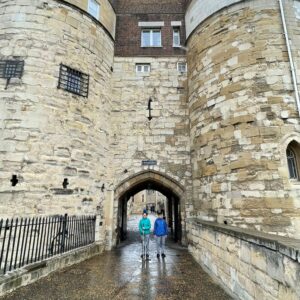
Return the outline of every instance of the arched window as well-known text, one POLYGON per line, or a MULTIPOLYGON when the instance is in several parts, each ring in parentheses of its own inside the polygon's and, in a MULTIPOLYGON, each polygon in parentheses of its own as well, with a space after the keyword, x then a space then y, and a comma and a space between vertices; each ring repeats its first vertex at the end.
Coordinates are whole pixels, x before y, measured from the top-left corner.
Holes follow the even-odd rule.
POLYGON ((297 157, 295 150, 296 146, 298 149, 298 145, 293 145, 294 143, 292 143, 294 142, 290 143, 286 151, 288 167, 289 171, 289 177, 292 179, 297 179, 299 180, 298 170, 297 157))

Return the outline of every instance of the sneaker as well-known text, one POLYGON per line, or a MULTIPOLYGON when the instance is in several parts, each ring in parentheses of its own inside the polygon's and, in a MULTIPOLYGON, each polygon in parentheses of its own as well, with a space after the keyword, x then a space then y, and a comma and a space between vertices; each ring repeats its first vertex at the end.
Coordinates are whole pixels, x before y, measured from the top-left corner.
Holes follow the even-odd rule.
POLYGON ((149 254, 146 254, 146 258, 149 258, 149 254))
POLYGON ((157 258, 161 257, 160 256, 160 254, 157 254, 157 258))
POLYGON ((163 257, 161 258, 163 258, 167 257, 166 256, 163 252, 161 256, 163 257))
POLYGON ((143 255, 141 255, 141 258, 143 258, 143 255))

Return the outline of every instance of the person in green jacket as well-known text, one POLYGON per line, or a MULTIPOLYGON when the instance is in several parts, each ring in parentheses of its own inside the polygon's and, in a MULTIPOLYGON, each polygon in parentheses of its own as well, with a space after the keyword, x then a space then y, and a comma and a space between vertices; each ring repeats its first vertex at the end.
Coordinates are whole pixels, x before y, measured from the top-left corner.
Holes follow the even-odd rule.
POLYGON ((143 259, 145 254, 147 259, 149 258, 149 243, 150 235, 151 223, 148 217, 147 211, 145 210, 144 210, 142 219, 140 220, 139 225, 139 231, 141 235, 142 243, 142 254, 141 256, 143 259))

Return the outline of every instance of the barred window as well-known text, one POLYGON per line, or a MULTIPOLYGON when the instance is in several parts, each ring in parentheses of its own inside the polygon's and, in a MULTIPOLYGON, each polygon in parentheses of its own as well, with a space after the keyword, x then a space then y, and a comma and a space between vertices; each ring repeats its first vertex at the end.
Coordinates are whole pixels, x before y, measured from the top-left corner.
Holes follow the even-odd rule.
POLYGON ((74 94, 79 95, 84 97, 88 97, 89 81, 89 75, 83 73, 77 70, 71 68, 65 65, 61 64, 60 69, 58 87, 59 88, 66 90, 74 94))
POLYGON ((24 65, 24 61, 12 60, 7 60, 5 61, 0 61, 0 77, 3 78, 9 79, 12 78, 21 78, 23 73, 24 65))

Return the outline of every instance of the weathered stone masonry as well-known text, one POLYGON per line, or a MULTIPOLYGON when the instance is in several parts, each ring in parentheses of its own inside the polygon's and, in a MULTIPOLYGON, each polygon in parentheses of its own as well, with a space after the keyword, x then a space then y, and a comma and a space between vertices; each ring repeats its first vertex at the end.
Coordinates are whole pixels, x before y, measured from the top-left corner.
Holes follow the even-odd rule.
MULTIPOLYGON (((60 1, 23 1, 1 1, 0 8, 1 25, 0 58, 5 59, 19 58, 25 61, 24 76, 19 80, 12 80, 6 91, 4 88, 6 81, 1 79, 1 109, 0 180, 1 216, 13 216, 44 215, 67 213, 72 214, 91 214, 100 213, 104 194, 101 190, 102 185, 109 181, 109 173, 107 169, 109 162, 109 120, 111 108, 111 68, 113 64, 113 33, 114 27, 105 29, 103 25, 96 22, 83 11, 60 1), (89 94, 88 99, 74 95, 57 88, 60 62, 90 75, 89 94), (12 174, 16 174, 19 180, 18 186, 12 187, 10 181, 12 174), (63 190, 62 183, 66 177, 70 184, 63 190)), ((113 15, 107 17, 112 21, 113 15)))
MULTIPOLYGON (((289 180, 285 151, 288 143, 293 139, 299 140, 299 125, 290 71, 280 15, 278 1, 231 1, 237 3, 208 16, 191 34, 188 41, 189 89, 189 101, 191 128, 191 143, 193 174, 193 198, 196 214, 203 219, 229 223, 246 228, 253 228, 271 233, 283 233, 292 237, 299 237, 299 206, 299 185, 289 180)), ((294 38, 299 21, 293 7, 299 5, 299 1, 285 1, 288 8, 288 24, 294 38)), ((299 58, 298 52, 293 49, 297 62, 299 58)))
MULTIPOLYGON (((184 220, 186 210, 189 206, 190 200, 190 171, 188 123, 186 96, 186 75, 177 71, 177 62, 186 60, 180 57, 168 58, 132 58, 114 57, 113 94, 112 133, 114 140, 113 146, 116 184, 135 174, 148 169, 148 166, 142 166, 142 160, 156 160, 158 165, 149 168, 172 177, 186 188, 186 193, 182 200, 182 216, 184 220), (135 63, 151 63, 151 72, 147 74, 137 74, 135 67, 135 63), (153 100, 151 113, 154 118, 149 122, 147 106, 150 96, 153 100)), ((115 203, 115 211, 119 205, 115 203)))
MULTIPOLYGON (((187 226, 189 250, 200 264, 234 297, 238 299, 300 299, 299 282, 300 267, 299 262, 299 185, 297 181, 289 179, 286 154, 286 148, 291 141, 299 142, 299 121, 286 47, 281 20, 278 1, 231 1, 191 1, 186 16, 188 39, 188 72, 189 113, 191 125, 191 156, 193 177, 193 202, 196 219, 188 219, 187 226), (273 234, 291 236, 298 239, 281 238, 273 234), (271 234, 257 233, 263 231, 271 234)), ((298 15, 299 1, 284 1, 289 32, 292 40, 292 49, 298 74, 299 67, 298 34, 299 22, 298 15)))
MULTIPOLYGON (((178 185, 184 186, 185 191, 180 200, 182 226, 184 231, 186 217, 192 209, 191 204, 191 180, 188 109, 187 102, 187 88, 186 73, 182 73, 177 70, 177 62, 186 63, 185 50, 179 47, 173 47, 173 31, 172 22, 180 23, 181 44, 184 44, 185 38, 184 9, 185 0, 168 1, 170 0, 157 1, 145 0, 140 1, 129 0, 127 1, 116 1, 117 24, 113 79, 112 135, 114 140, 112 144, 115 178, 114 187, 136 175, 145 172, 149 169, 159 173, 161 179, 165 176, 169 177, 176 181, 178 185), (143 27, 139 26, 139 22, 158 22, 164 23, 161 27, 161 47, 141 47, 141 32, 143 27), (136 72, 136 64, 150 64, 151 71, 147 73, 136 72), (142 160, 157 160, 157 166, 142 166, 142 160), (148 120, 148 102, 151 97, 151 107, 152 121, 148 120)), ((115 221, 118 209, 118 198, 114 197, 114 219, 115 221)), ((149 179, 146 175, 145 180, 149 179)))
POLYGON ((292 240, 287 238, 269 235, 250 230, 246 231, 231 226, 196 220, 189 220, 187 226, 188 230, 189 250, 200 264, 236 299, 266 299, 270 300, 281 299, 297 300, 300 296, 299 279, 299 240, 292 240))
MULTIPOLYGON (((106 248, 113 246, 116 241, 117 209, 123 192, 141 181, 158 182, 180 199, 183 229, 187 234, 189 249, 196 259, 234 296, 241 299, 299 299, 300 181, 289 179, 286 149, 292 140, 300 144, 299 121, 278 0, 176 0, 176 8, 170 0, 157 1, 147 0, 113 1, 101 0, 101 16, 96 20, 87 13, 87 1, 37 0, 3 0, 0 4, 0 60, 21 59, 26 63, 22 79, 12 79, 5 90, 6 80, 0 79, 0 217, 63 214, 97 214, 97 243, 107 241, 106 248), (60 63, 89 74, 90 78, 88 98, 77 96, 57 88, 60 63), (141 47, 141 28, 137 22, 163 22, 162 35, 162 47, 141 47), (185 49, 172 46, 172 21, 182 22, 182 29, 186 28, 187 40, 185 49), (136 73, 136 64, 151 64, 150 73, 136 73), (177 62, 188 62, 188 74, 177 72, 177 62), (152 121, 148 120, 148 100, 152 98, 152 121), (142 160, 156 160, 155 166, 142 166, 142 160), (14 174, 20 182, 13 187, 10 181, 14 174), (68 179, 69 185, 64 189, 62 185, 64 179, 68 179), (123 28, 116 26, 116 14, 123 28), (117 41, 114 45, 115 28, 117 32, 117 41), (183 10, 187 4, 185 23, 183 10), (114 2, 116 11, 110 6, 114 2)), ((299 50, 300 0, 283 0, 296 71, 299 75, 300 59, 299 50)), ((185 33, 181 31, 181 42, 185 43, 185 33)))

